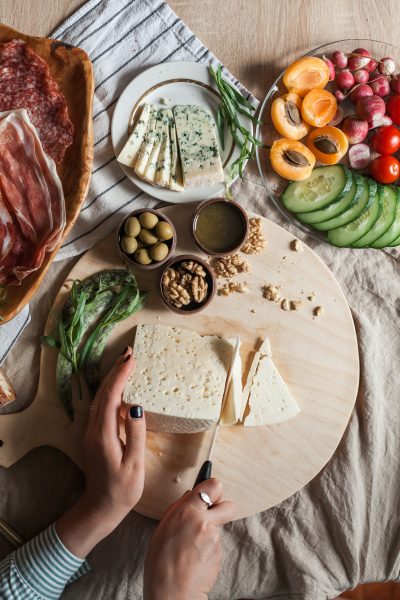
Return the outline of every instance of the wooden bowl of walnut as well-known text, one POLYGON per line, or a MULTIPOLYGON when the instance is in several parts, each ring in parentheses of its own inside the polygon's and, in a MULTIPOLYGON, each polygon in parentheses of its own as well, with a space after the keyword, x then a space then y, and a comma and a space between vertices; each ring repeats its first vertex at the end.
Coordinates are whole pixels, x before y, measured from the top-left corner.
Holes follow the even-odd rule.
POLYGON ((204 309, 211 301, 215 294, 216 288, 215 276, 209 264, 197 256, 191 255, 178 255, 170 260, 166 265, 160 276, 159 284, 161 297, 164 304, 172 311, 179 314, 191 314, 196 313, 204 309))

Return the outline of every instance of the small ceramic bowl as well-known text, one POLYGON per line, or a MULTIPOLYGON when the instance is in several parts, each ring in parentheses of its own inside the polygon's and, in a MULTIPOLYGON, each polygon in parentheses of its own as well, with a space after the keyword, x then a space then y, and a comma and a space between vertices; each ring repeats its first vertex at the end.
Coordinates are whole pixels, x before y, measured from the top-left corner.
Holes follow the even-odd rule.
POLYGON ((117 242, 120 255, 126 263, 136 268, 144 270, 154 270, 167 262, 171 257, 176 248, 177 238, 176 230, 171 220, 164 214, 160 211, 147 208, 142 208, 134 211, 126 216, 121 223, 118 229, 117 242), (145 212, 149 212, 157 216, 160 221, 165 221, 172 227, 173 233, 172 239, 164 242, 169 246, 169 252, 163 260, 153 262, 147 265, 141 264, 136 261, 133 254, 128 254, 122 250, 121 243, 121 239, 124 234, 124 226, 128 218, 133 217, 138 217, 145 212))
POLYGON ((203 202, 198 206, 193 214, 191 224, 191 233, 195 243, 200 250, 204 253, 211 256, 228 256, 240 249, 248 237, 249 225, 249 220, 246 211, 237 203, 231 200, 227 200, 221 197, 217 197, 203 202), (237 213, 240 218, 242 225, 242 233, 237 242, 233 245, 225 247, 222 251, 216 251, 208 248, 200 241, 196 232, 197 224, 200 215, 203 210, 211 205, 217 203, 224 203, 237 213))
POLYGON ((209 305, 216 291, 216 283, 214 274, 209 264, 202 259, 195 255, 181 254, 183 255, 178 255, 169 260, 161 272, 159 280, 159 287, 161 298, 166 307, 178 314, 193 314, 202 311, 205 307, 209 305), (178 267, 183 262, 192 260, 201 265, 207 274, 205 278, 208 285, 207 297, 202 303, 198 304, 193 301, 188 305, 178 308, 170 304, 164 293, 162 281, 165 272, 171 267, 178 267))

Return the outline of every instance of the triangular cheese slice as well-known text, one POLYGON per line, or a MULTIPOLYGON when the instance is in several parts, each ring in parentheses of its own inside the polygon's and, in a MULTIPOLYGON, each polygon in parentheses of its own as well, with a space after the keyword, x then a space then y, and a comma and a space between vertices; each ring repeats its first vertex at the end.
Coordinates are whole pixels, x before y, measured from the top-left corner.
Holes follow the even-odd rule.
POLYGON ((245 426, 259 426, 279 423, 295 417, 300 411, 299 407, 277 369, 272 361, 270 344, 267 338, 259 350, 260 356, 258 363, 251 385, 248 402, 249 412, 244 421, 245 426))
POLYGON ((242 422, 244 416, 248 400, 253 379, 257 369, 260 358, 260 352, 256 352, 253 358, 252 364, 251 364, 247 378, 246 383, 243 389, 242 396, 242 403, 239 418, 242 422))
MULTIPOLYGON (((240 352, 236 356, 233 366, 232 373, 232 377, 221 420, 222 425, 229 426, 236 424, 240 417, 242 402, 242 364, 240 352)), ((236 344, 236 340, 228 340, 232 342, 233 352, 236 344)))

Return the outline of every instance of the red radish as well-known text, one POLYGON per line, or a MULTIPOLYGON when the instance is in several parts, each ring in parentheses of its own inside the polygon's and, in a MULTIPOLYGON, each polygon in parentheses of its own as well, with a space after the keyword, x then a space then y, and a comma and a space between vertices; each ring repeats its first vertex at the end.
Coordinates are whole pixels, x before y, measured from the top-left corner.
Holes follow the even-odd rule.
POLYGON ((349 56, 348 63, 348 68, 352 71, 358 70, 364 68, 369 64, 370 60, 369 56, 363 56, 358 53, 357 55, 353 54, 349 56))
POLYGON ((387 96, 390 92, 390 86, 388 77, 383 75, 379 75, 369 81, 369 84, 374 94, 381 97, 387 96))
POLYGON ((359 99, 365 97, 372 96, 373 92, 371 88, 368 84, 360 84, 356 86, 355 86, 353 90, 350 95, 350 99, 355 105, 359 99))
POLYGON ((329 70, 329 81, 333 81, 335 78, 335 69, 333 64, 332 61, 323 55, 323 57, 322 58, 327 65, 329 70))
POLYGON ((393 123, 392 119, 388 116, 387 115, 383 115, 383 117, 375 119, 371 122, 369 122, 369 129, 373 129, 377 127, 392 125, 393 123))
POLYGON ((377 62, 375 59, 371 58, 369 62, 364 68, 370 72, 374 71, 376 68, 378 63, 377 62))
POLYGON ((366 137, 368 133, 368 122, 359 118, 357 115, 351 115, 344 120, 342 127, 343 131, 348 138, 350 144, 357 144, 363 141, 366 137))
POLYGON ((369 165, 371 157, 370 147, 365 143, 353 144, 349 150, 349 158, 350 166, 355 169, 365 169, 369 165))
POLYGON ((367 50, 363 48, 357 48, 352 51, 352 54, 355 54, 367 57, 369 57, 371 56, 368 50, 367 50))
POLYGON ((397 74, 393 76, 390 83, 392 91, 396 93, 396 94, 400 94, 400 74, 397 74))
POLYGON ((382 98, 376 95, 364 97, 359 99, 357 103, 356 108, 357 113, 362 120, 374 122, 378 117, 382 117, 385 113, 386 109, 385 103, 382 98))
POLYGON ((390 57, 386 57, 382 58, 378 66, 378 71, 383 75, 388 76, 394 74, 396 68, 395 61, 390 57))
POLYGON ((337 110, 333 118, 329 123, 329 125, 334 127, 340 124, 342 121, 344 117, 344 111, 342 107, 338 105, 337 110))
POLYGON ((339 88, 343 91, 345 91, 351 89, 354 85, 354 78, 352 73, 347 69, 345 69, 337 74, 336 77, 336 82, 339 88))
POLYGON ((338 103, 340 103, 344 101, 346 97, 344 93, 340 90, 336 90, 334 93, 334 95, 338 103))
POLYGON ((340 69, 344 69, 347 65, 348 60, 346 55, 341 51, 335 51, 331 56, 331 61, 336 68, 340 69))
POLYGON ((361 84, 366 83, 369 79, 369 72, 365 69, 360 69, 354 72, 354 79, 356 83, 361 84))

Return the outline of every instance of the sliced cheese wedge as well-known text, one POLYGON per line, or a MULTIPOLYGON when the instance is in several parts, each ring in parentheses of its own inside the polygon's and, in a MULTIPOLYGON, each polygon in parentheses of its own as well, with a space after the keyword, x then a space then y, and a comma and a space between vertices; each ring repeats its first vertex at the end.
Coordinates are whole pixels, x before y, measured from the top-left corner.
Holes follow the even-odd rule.
POLYGON ((248 426, 267 425, 279 423, 295 417, 300 411, 299 407, 277 369, 272 361, 270 344, 266 339, 259 351, 260 355, 256 371, 252 380, 248 402, 249 412, 245 418, 244 425, 248 426))
POLYGON ((174 191, 182 192, 184 188, 183 186, 181 166, 180 167, 179 151, 177 141, 175 121, 173 117, 170 126, 171 164, 171 168, 169 184, 169 188, 174 191))
MULTIPOLYGON (((221 420, 222 425, 229 426, 236 424, 239 419, 240 419, 242 403, 242 360, 239 352, 236 357, 233 365, 231 382, 228 393, 221 420)), ((234 350, 236 341, 232 340, 233 351, 234 350)))
POLYGON ((243 387, 242 398, 241 409, 240 413, 239 418, 242 422, 248 402, 250 392, 253 379, 257 369, 260 358, 260 352, 256 352, 253 358, 252 364, 251 364, 244 388, 243 387))
POLYGON ((150 155, 142 178, 150 183, 155 183, 158 162, 162 144, 164 134, 165 124, 164 115, 162 114, 166 111, 159 110, 157 114, 156 124, 156 128, 154 134, 154 139, 153 148, 150 155))
POLYGON ((211 429, 219 419, 226 378, 233 352, 233 341, 213 336, 203 336, 188 330, 156 324, 137 325, 134 347, 136 366, 134 373, 129 379, 122 398, 129 404, 141 404, 146 412, 146 421, 148 429, 175 433, 189 433, 211 429))
POLYGON ((144 104, 139 117, 126 143, 117 158, 117 161, 129 167, 134 167, 135 162, 146 133, 150 116, 150 104, 144 104))
POLYGON ((169 132, 170 128, 170 123, 173 117, 172 115, 172 111, 168 109, 165 112, 165 118, 164 123, 162 143, 157 166, 155 178, 155 183, 161 187, 168 187, 170 179, 171 167, 171 159, 170 136, 169 132))
POLYGON ((203 107, 196 105, 176 105, 173 109, 175 120, 184 187, 189 188, 212 185, 224 181, 224 173, 216 136, 216 126, 210 113, 203 107))
POLYGON ((155 135, 157 120, 157 110, 155 106, 151 104, 150 109, 150 113, 147 130, 139 151, 135 164, 134 169, 135 173, 140 177, 143 177, 148 161, 153 149, 155 140, 155 135))

